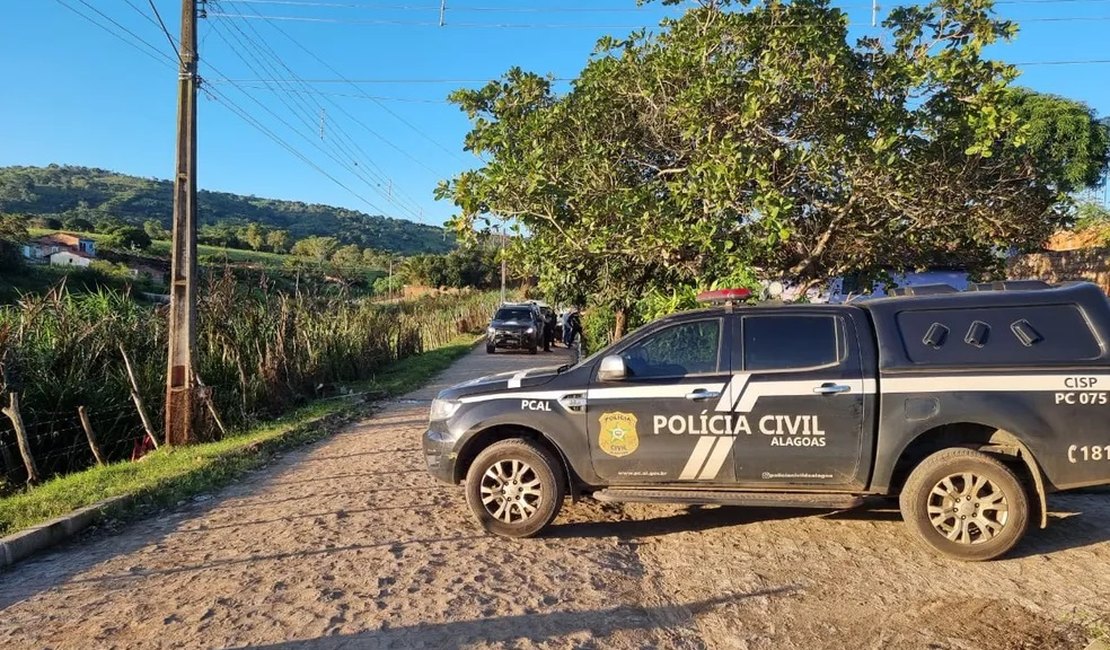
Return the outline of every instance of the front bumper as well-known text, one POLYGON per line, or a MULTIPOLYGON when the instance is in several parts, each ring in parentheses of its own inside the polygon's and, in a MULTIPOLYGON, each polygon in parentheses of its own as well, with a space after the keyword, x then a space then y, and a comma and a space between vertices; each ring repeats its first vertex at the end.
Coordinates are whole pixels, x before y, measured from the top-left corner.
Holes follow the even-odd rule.
POLYGON ((423 454, 429 473, 438 481, 449 484, 455 484, 455 468, 457 457, 455 450, 455 439, 444 421, 432 421, 422 437, 423 454))
POLYGON ((535 333, 529 334, 524 332, 504 331, 497 331, 487 335, 487 343, 495 347, 504 348, 529 348, 537 344, 538 340, 535 333))

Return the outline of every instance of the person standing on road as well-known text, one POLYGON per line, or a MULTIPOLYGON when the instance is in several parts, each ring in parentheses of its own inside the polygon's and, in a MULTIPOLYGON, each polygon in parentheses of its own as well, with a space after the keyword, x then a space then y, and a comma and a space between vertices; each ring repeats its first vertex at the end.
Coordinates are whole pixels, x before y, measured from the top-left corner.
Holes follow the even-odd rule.
POLYGON ((564 328, 564 343, 568 348, 572 347, 575 340, 581 332, 581 322, 577 306, 566 313, 564 328))

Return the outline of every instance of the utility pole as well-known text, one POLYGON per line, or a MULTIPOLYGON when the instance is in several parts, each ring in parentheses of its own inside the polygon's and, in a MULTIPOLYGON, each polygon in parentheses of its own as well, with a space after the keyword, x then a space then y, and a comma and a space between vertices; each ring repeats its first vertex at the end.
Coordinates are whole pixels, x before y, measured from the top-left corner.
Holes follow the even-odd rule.
POLYGON ((182 0, 176 158, 174 185, 172 256, 165 419, 166 441, 168 445, 181 445, 195 442, 194 421, 196 394, 196 379, 193 360, 196 344, 195 322, 196 298, 195 292, 196 278, 197 190, 196 186, 198 61, 196 32, 197 10, 196 0, 182 0))
POLYGON ((389 266, 387 286, 387 301, 392 301, 393 293, 393 260, 392 255, 389 259, 389 266))

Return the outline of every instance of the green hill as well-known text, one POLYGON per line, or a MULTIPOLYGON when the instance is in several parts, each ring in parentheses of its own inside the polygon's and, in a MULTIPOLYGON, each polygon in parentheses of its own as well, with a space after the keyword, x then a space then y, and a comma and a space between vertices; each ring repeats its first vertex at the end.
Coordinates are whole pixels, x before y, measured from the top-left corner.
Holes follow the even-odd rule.
MULTIPOLYGON (((112 217, 140 226, 147 220, 154 218, 169 228, 172 211, 172 182, 165 180, 143 178, 87 167, 51 165, 47 167, 0 167, 0 211, 47 217, 81 216, 91 221, 106 217, 112 217)), ((347 244, 405 254, 446 252, 454 248, 454 239, 441 228, 337 207, 201 190, 199 194, 200 223, 204 225, 260 223, 271 228, 288 230, 295 240, 311 236, 332 236, 347 244)))

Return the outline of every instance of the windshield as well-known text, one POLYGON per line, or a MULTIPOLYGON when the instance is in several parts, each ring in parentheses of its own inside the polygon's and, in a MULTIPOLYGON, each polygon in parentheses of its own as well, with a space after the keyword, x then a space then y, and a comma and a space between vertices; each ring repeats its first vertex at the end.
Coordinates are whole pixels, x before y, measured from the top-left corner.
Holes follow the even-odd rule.
POLYGON ((529 309, 525 308, 513 308, 515 309, 502 308, 497 311, 493 320, 505 321, 506 320, 531 320, 531 313, 529 309))

